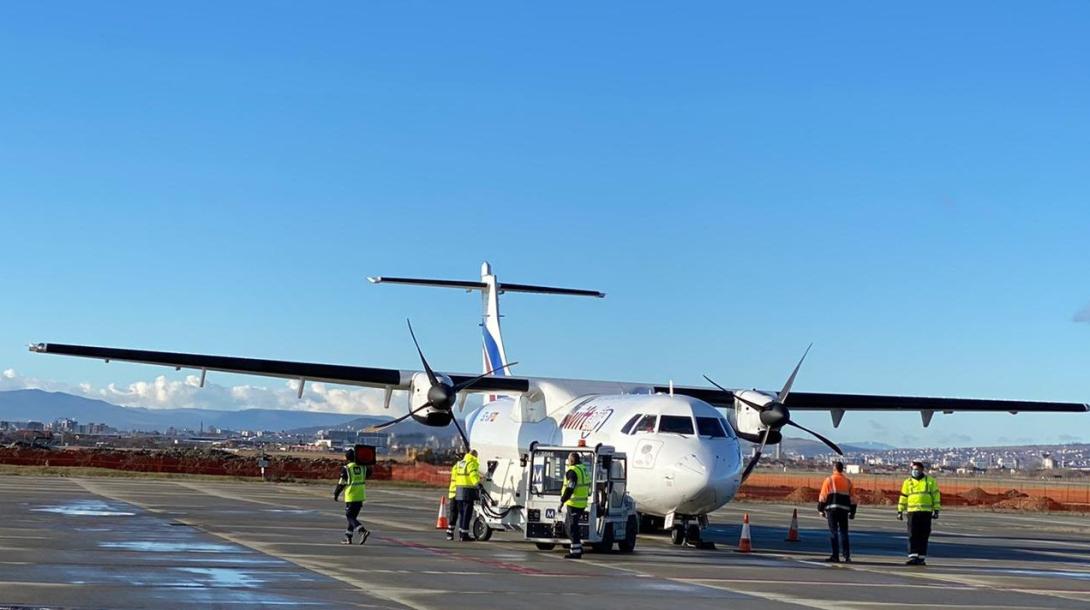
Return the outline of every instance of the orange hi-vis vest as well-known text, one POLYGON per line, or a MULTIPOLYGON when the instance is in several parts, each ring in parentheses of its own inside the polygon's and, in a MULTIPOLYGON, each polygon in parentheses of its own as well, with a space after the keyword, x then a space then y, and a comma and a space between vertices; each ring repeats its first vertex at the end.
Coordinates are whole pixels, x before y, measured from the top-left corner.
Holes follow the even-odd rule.
POLYGON ((819 497, 819 505, 824 510, 831 510, 836 509, 847 510, 851 510, 853 504, 852 497, 852 491, 853 487, 851 481, 843 473, 835 472, 825 479, 822 485, 819 497))

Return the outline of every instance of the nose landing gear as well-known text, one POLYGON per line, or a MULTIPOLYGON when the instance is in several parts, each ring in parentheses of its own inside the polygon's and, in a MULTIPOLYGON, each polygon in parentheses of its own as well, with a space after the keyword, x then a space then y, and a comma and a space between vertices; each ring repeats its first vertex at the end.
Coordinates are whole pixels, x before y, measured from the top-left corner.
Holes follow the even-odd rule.
POLYGON ((716 548, 714 542, 705 539, 704 535, 708 524, 707 515, 701 515, 694 518, 679 516, 674 516, 674 522, 668 529, 671 541, 675 545, 682 545, 704 550, 712 550, 716 548))

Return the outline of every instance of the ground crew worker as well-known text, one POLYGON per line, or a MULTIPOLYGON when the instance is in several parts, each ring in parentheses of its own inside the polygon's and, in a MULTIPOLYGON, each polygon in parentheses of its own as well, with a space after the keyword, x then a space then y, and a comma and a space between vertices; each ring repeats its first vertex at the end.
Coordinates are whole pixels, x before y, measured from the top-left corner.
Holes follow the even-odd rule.
POLYGON ((357 519, 366 498, 365 490, 366 468, 355 463, 356 458, 354 449, 350 448, 345 452, 346 464, 341 470, 340 478, 334 492, 334 499, 338 500, 342 491, 344 491, 345 513, 347 520, 347 526, 342 544, 352 544, 354 534, 361 534, 359 545, 365 543, 371 532, 357 519))
POLYGON ((582 555, 582 546, 581 527, 588 504, 591 477, 586 465, 582 464, 579 454, 574 451, 568 455, 564 489, 561 498, 560 510, 567 509, 566 520, 566 528, 568 532, 570 543, 570 552, 564 556, 568 559, 580 559, 582 555))
POLYGON ((899 498, 897 518, 900 520, 904 518, 904 513, 908 512, 908 559, 905 565, 925 565, 928 543, 933 520, 938 518, 941 506, 939 489, 934 478, 925 474, 923 463, 916 461, 911 464, 911 477, 904 481, 899 498))
POLYGON ((456 492, 457 488, 456 481, 456 469, 452 466, 448 490, 447 503, 447 510, 448 526, 446 532, 446 540, 454 540, 454 533, 458 520, 459 512, 456 500, 456 492))
POLYGON ((459 540, 465 542, 474 540, 469 534, 470 521, 473 515, 473 508, 478 496, 478 488, 480 480, 478 455, 476 450, 470 450, 452 469, 455 487, 455 496, 459 520, 458 526, 459 540))
POLYGON ((826 517, 828 523, 832 553, 826 562, 839 562, 842 554, 844 562, 851 563, 851 558, 848 525, 848 519, 854 519, 857 507, 852 497, 853 486, 850 480, 843 474, 844 466, 843 462, 837 461, 834 465, 834 472, 824 480, 818 500, 818 510, 822 517, 826 517))

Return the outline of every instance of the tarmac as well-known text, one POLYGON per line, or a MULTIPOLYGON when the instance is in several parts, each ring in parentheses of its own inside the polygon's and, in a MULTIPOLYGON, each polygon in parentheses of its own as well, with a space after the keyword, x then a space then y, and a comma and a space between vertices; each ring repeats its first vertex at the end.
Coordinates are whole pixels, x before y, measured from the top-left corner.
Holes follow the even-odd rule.
POLYGON ((904 566, 906 533, 891 507, 863 507, 851 525, 854 563, 830 565, 822 561, 829 553, 827 531, 811 505, 800 505, 800 543, 785 542, 792 504, 731 504, 712 515, 711 533, 719 549, 703 550, 672 545, 665 536, 641 535, 634 554, 586 554, 582 561, 563 560, 563 551, 542 552, 513 533, 497 533, 490 542, 452 543, 434 528, 441 490, 371 485, 361 519, 374 532, 364 546, 338 544, 343 534, 343 504, 332 500, 332 487, 201 480, 0 476, 0 608, 272 608, 296 605, 311 608, 405 608, 540 609, 556 607, 635 610, 668 608, 821 609, 951 608, 958 609, 1090 608, 1090 516, 1071 514, 1029 514, 960 510, 943 513, 934 530, 927 567, 904 566), (744 512, 751 516, 754 553, 735 552, 744 512))

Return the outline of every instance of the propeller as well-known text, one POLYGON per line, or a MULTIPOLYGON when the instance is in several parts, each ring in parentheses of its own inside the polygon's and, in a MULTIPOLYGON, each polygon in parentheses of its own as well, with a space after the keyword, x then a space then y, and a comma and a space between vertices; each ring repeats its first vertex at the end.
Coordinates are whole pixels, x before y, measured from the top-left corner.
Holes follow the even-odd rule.
POLYGON ((780 429, 785 426, 791 426, 802 430, 817 438, 838 454, 843 456, 843 451, 832 441, 820 434, 794 422, 790 417, 790 412, 785 404, 798 373, 812 345, 810 344, 787 380, 777 398, 764 404, 757 403, 743 396, 741 392, 728 390, 704 374, 704 379, 722 391, 731 395, 737 400, 757 411, 761 422, 765 427, 758 448, 753 457, 746 466, 742 474, 743 482, 752 473, 760 459, 771 432, 780 429))
MULTIPOLYGON (((487 372, 457 384, 450 384, 448 378, 438 376, 429 364, 420 347, 410 322, 407 318, 407 324, 415 346, 430 384, 427 394, 427 400, 423 405, 396 419, 369 427, 368 431, 379 431, 393 426, 428 408, 432 408, 450 413, 457 399, 458 392, 472 386, 480 380, 502 369, 514 366, 518 362, 513 362, 493 369, 487 372)), ((468 436, 452 412, 451 419, 459 433, 468 452, 470 446, 468 436)))

